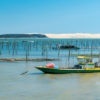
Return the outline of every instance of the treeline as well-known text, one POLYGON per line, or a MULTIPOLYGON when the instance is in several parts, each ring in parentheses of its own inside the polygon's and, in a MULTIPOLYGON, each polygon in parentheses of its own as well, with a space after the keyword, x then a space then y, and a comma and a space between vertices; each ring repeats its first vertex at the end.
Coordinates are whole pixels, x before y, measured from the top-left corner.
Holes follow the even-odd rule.
POLYGON ((47 38, 47 36, 43 34, 2 34, 1 33, 0 38, 47 38))

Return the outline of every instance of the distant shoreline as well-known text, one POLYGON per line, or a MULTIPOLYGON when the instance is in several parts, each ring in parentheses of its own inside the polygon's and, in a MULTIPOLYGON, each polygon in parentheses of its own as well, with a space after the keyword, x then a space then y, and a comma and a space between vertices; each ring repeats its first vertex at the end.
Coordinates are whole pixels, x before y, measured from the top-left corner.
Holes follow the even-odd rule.
POLYGON ((0 38, 47 38, 47 36, 43 34, 2 34, 1 33, 0 38))
POLYGON ((33 61, 37 62, 46 61, 58 61, 60 59, 56 58, 26 58, 28 59, 24 58, 0 58, 0 62, 3 61, 11 62, 18 61, 33 61))
POLYGON ((40 34, 36 33, 38 34, 32 33, 20 34, 16 34, 12 33, 14 34, 2 34, 1 33, 0 38, 44 38, 57 39, 100 39, 100 34, 98 33, 93 33, 95 34, 89 33, 66 33, 58 34, 48 33, 40 34))

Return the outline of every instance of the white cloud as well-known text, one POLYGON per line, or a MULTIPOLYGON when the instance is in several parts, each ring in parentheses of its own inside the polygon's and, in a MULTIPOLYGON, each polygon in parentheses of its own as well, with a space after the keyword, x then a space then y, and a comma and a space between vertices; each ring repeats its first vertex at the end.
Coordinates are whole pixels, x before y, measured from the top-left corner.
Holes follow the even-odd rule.
POLYGON ((100 38, 100 33, 94 33, 96 34, 88 33, 65 33, 59 34, 55 34, 47 33, 49 34, 46 33, 45 35, 50 38, 100 38))

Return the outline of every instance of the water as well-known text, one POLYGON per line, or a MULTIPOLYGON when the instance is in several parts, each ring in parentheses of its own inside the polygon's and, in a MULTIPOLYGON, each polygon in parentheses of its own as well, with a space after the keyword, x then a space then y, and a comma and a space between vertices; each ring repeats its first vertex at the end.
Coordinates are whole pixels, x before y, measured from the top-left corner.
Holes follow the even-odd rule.
POLYGON ((21 62, 17 62, 13 63, 6 62, 4 63, 0 63, 0 100, 68 100, 100 100, 100 80, 100 73, 78 74, 63 74, 65 75, 44 74, 38 70, 33 67, 35 64, 31 62, 26 64, 26 63, 21 62), (30 71, 24 75, 22 75, 20 74, 26 70, 30 71))
MULTIPOLYGON (((49 62, 43 61, 38 62, 36 61, 31 61, 27 62, 23 61, 16 61, 12 62, 2 61, 0 63, 0 100, 100 100, 100 77, 100 73, 90 73, 72 74, 62 74, 64 75, 58 74, 57 75, 51 74, 44 74, 40 71, 34 68, 34 66, 43 65, 44 65, 49 62), (25 74, 21 74, 26 71, 29 72, 25 74)), ((16 56, 16 54, 12 56, 12 53, 8 54, 8 50, 5 45, 4 49, 0 49, 0 50, 4 50, 1 56, 0 57, 9 57, 7 58, 13 57, 17 58, 18 57, 25 57, 23 50, 23 48, 21 48, 21 43, 19 47, 18 46, 18 50, 20 50, 16 56)), ((58 61, 54 61, 55 64, 61 66, 65 66, 67 62, 65 62, 66 60, 66 54, 69 53, 65 50, 62 50, 59 57, 62 60, 58 61)), ((32 57, 42 57, 40 51, 41 53, 41 46, 39 43, 38 49, 34 48, 31 50, 34 50, 32 57)), ((58 59, 57 51, 51 49, 49 57, 57 57, 58 59)), ((75 53, 90 53, 90 51, 87 51, 82 50, 78 51, 72 51, 75 53)), ((70 64, 71 62, 72 64, 75 60, 75 56, 73 60, 73 57, 72 56, 70 64)), ((51 40, 54 41, 62 41, 58 43, 60 43, 66 41, 65 39, 64 41, 58 40, 51 40)), ((99 53, 95 51, 97 50, 98 51, 100 50, 94 49, 93 53, 99 53)), ((99 46, 99 42, 97 42, 96 47, 99 46)), ((10 39, 10 41, 13 41, 13 39, 10 39)), ((39 40, 35 40, 35 41, 39 41, 39 40)), ((22 41, 21 39, 19 42, 22 41)), ((45 41, 43 40, 41 40, 41 41, 45 41)), ((31 56, 32 55, 28 56, 31 57, 31 56)), ((88 41, 90 40, 85 40, 88 41)), ((54 42, 57 43, 59 42, 54 42)))
MULTIPOLYGON (((95 54, 96 56, 99 55, 100 55, 100 39, 43 39, 29 38, 25 39, 27 38, 23 38, 17 39, 19 38, 15 39, 12 38, 8 39, 0 39, 0 58, 25 58, 27 60, 29 58, 34 58, 32 59, 41 58, 59 59, 58 63, 57 61, 52 61, 57 64, 59 65, 57 66, 61 66, 66 67, 67 63, 70 62, 70 66, 67 66, 67 67, 71 67, 78 63, 77 60, 77 55, 81 55, 83 54, 88 55, 95 54), (63 50, 58 48, 59 45, 73 45, 80 48, 81 49, 74 50, 70 50, 70 59, 68 62, 69 56, 69 50, 63 50)), ((98 60, 98 58, 97 60, 95 56, 94 58, 94 61, 97 62, 98 60)))
POLYGON ((26 51, 30 51, 27 53, 29 53, 29 57, 45 57, 47 53, 48 58, 49 57, 53 57, 51 56, 57 57, 59 52, 60 57, 62 55, 66 55, 67 57, 68 53, 68 50, 60 50, 60 51, 57 49, 58 45, 73 45, 80 48, 80 50, 72 50, 71 54, 72 53, 80 53, 80 54, 84 53, 88 54, 92 51, 90 49, 92 48, 94 53, 99 53, 100 45, 100 40, 98 39, 36 39, 32 38, 24 39, 25 38, 21 39, 15 39, 11 38, 13 39, 0 39, 0 55, 1 53, 0 57, 16 57, 14 58, 19 57, 25 57, 26 53, 26 51))

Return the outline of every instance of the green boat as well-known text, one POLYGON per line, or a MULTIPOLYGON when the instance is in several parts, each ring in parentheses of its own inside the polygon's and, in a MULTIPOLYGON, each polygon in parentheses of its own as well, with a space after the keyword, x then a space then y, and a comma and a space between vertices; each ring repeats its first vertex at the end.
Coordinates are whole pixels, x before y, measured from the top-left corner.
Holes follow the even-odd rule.
POLYGON ((74 73, 91 73, 100 72, 100 67, 96 64, 98 63, 93 63, 91 57, 81 56, 76 57, 78 58, 79 62, 80 63, 72 68, 48 68, 45 66, 37 66, 36 68, 45 73, 54 74, 61 74, 74 73))
POLYGON ((49 68, 37 66, 36 68, 40 70, 45 73, 54 74, 61 74, 74 73, 89 73, 100 72, 100 68, 88 69, 59 69, 49 68))

